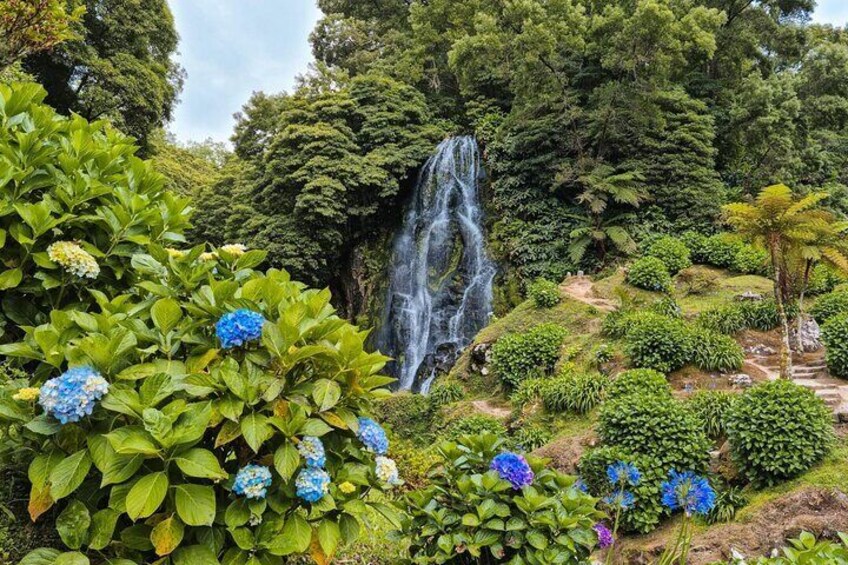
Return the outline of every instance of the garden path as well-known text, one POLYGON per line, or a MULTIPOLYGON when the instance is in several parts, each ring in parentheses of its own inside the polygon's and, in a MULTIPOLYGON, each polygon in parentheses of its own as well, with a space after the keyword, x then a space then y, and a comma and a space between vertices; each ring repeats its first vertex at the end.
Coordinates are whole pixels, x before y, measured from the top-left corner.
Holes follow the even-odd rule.
POLYGON ((616 304, 612 301, 605 299, 596 297, 594 293, 593 283, 589 277, 583 276, 574 276, 566 278, 559 288, 571 298, 583 303, 588 304, 606 312, 611 312, 617 308, 616 304))

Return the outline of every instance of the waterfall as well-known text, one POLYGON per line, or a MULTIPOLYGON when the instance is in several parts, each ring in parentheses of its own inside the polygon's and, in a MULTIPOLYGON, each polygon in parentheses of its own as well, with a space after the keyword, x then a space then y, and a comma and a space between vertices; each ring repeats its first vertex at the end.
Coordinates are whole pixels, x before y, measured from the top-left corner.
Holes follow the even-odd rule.
POLYGON ((496 269, 486 253, 481 209, 478 197, 478 180, 481 176, 480 156, 475 139, 469 135, 445 139, 425 164, 419 178, 401 230, 395 240, 390 271, 390 283, 378 345, 381 350, 395 359, 388 369, 398 379, 397 388, 401 390, 415 390, 426 394, 438 369, 446 370, 454 363, 459 353, 487 322, 492 310, 492 283, 496 269))

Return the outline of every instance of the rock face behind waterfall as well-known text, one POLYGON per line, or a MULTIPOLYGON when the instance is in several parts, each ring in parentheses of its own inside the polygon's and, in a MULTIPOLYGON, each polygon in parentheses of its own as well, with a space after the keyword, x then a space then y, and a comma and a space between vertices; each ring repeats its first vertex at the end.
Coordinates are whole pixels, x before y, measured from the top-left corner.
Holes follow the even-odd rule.
POLYGON ((390 273, 390 283, 378 345, 382 351, 396 359, 388 368, 398 380, 398 389, 426 392, 435 373, 451 366, 461 350, 487 322, 492 309, 492 283, 496 268, 486 253, 478 186, 481 171, 477 143, 471 136, 449 138, 442 142, 423 168, 401 230, 395 241, 390 273))

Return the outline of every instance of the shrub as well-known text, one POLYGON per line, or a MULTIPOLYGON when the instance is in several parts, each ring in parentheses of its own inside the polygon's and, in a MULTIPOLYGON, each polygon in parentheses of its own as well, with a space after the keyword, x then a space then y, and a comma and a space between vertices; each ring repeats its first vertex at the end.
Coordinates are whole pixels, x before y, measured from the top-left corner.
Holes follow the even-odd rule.
POLYGON ((690 361, 693 351, 693 344, 691 332, 685 323, 681 320, 672 319, 649 312, 642 312, 632 325, 625 338, 627 352, 634 366, 640 368, 650 368, 665 373, 671 372, 680 368, 690 361))
POLYGON ((732 263, 731 268, 739 273, 764 276, 768 275, 769 269, 769 258, 768 254, 765 250, 749 245, 741 245, 737 251, 732 263))
MULTIPOLYGON (((38 361, 30 385, 41 386, 40 402, 2 398, 0 414, 27 424, 24 439, 32 450, 30 514, 35 519, 55 505, 61 510, 56 524, 66 546, 100 558, 129 557, 132 562, 150 562, 169 554, 175 563, 213 563, 226 553, 225 562, 279 562, 278 556, 311 553, 326 561, 358 531, 361 512, 341 513, 343 508, 375 509, 399 523, 395 512, 374 502, 371 491, 386 489, 398 481, 391 460, 374 456, 384 454, 388 443, 377 423, 363 418, 391 380, 378 374, 387 358, 364 350, 366 333, 336 316, 328 291, 309 290, 276 269, 263 275, 244 267, 235 279, 188 259, 192 275, 184 280, 193 289, 190 299, 121 295, 110 301, 99 296, 100 312, 53 311, 50 323, 28 329, 25 342, 4 347, 4 353, 38 361), (218 336, 241 340, 242 345, 222 349, 218 336), (250 323, 254 312, 265 318, 260 327, 250 323), (237 324, 219 321, 236 311, 237 324), (65 383, 56 397, 50 393, 57 382, 65 383), (75 369, 45 383, 71 364, 75 369), (83 377, 83 386, 71 383, 71 377, 83 377), (67 411, 84 406, 92 411, 67 411), (69 422, 61 425, 54 414, 69 422)), ((168 287, 142 285, 164 293, 168 287)), ((72 553, 64 562, 77 562, 72 553)))
POLYGON ((455 440, 461 436, 470 435, 475 435, 483 433, 490 433, 500 437, 507 436, 507 431, 503 422, 493 417, 481 414, 478 414, 451 421, 444 427, 443 438, 455 440))
POLYGON ((757 561, 757 565, 800 565, 804 564, 815 565, 841 565, 848 562, 848 536, 842 533, 838 534, 840 541, 835 541, 824 539, 817 541, 814 535, 808 532, 802 532, 798 538, 789 539, 789 546, 782 548, 783 556, 767 558, 761 558, 757 561))
POLYGON ((634 500, 633 506, 621 514, 621 531, 648 533, 657 527, 666 511, 661 502, 661 484, 667 477, 667 473, 659 462, 647 456, 634 454, 618 447, 604 446, 589 451, 582 456, 578 465, 580 475, 589 492, 594 496, 601 498, 610 494, 610 487, 606 472, 609 465, 622 461, 636 466, 642 475, 638 485, 627 490, 633 494, 634 500))
POLYGON ((703 255, 705 263, 719 267, 726 268, 732 268, 739 250, 745 245, 737 236, 727 233, 721 233, 709 237, 704 241, 703 248, 703 255))
POLYGON ((631 394, 605 401, 600 410, 597 431, 604 444, 614 445, 635 454, 645 455, 656 459, 666 470, 681 469, 703 472, 709 459, 710 443, 697 417, 682 404, 669 396, 645 394, 631 394))
POLYGON ((422 447, 420 442, 396 437, 392 434, 389 451, 389 455, 396 461, 397 465, 403 472, 403 478, 407 487, 416 488, 421 488, 428 484, 427 474, 433 465, 437 464, 440 460, 432 447, 422 447))
POLYGON ((539 392, 546 410, 553 413, 574 412, 581 414, 588 412, 600 403, 603 398, 605 389, 609 381, 607 376, 596 373, 574 373, 547 380, 541 383, 539 392))
POLYGON ((707 263, 707 241, 708 237, 700 233, 691 230, 685 232, 680 236, 680 240, 685 244, 690 251, 690 258, 695 263, 707 263))
POLYGON ((442 383, 433 386, 429 393, 428 398, 433 408, 439 408, 448 404, 458 401, 465 397, 465 392, 461 384, 456 382, 442 383))
POLYGON ((554 323, 548 323, 537 326, 523 334, 509 334, 499 339, 492 348, 492 366, 494 371, 507 386, 515 388, 522 380, 534 375, 548 374, 552 372, 560 354, 561 345, 567 333, 566 329, 554 323))
POLYGON ((170 244, 184 241, 181 234, 188 226, 189 202, 166 191, 164 177, 155 172, 150 164, 134 157, 137 149, 132 139, 118 132, 104 121, 91 123, 79 116, 62 117, 43 102, 47 92, 36 84, 17 84, 10 86, 0 85, 0 183, 3 189, 0 193, 0 231, 4 236, 0 252, 0 287, 4 299, 0 308, 0 327, 11 322, 18 325, 39 325, 47 322, 49 311, 73 304, 93 304, 91 289, 104 292, 111 296, 127 291, 135 281, 130 265, 133 254, 143 252, 150 243, 170 244))
POLYGON ((606 395, 608 400, 619 398, 634 393, 664 396, 671 397, 671 388, 665 375, 657 371, 650 369, 632 369, 620 373, 614 378, 607 388, 606 395))
POLYGON ((831 292, 838 286, 848 281, 848 276, 828 265, 821 263, 817 263, 813 268, 808 282, 807 293, 811 295, 818 295, 831 292))
POLYGON ((705 371, 713 371, 726 372, 741 369, 745 357, 742 347, 732 338, 717 332, 702 329, 698 329, 693 332, 695 343, 692 360, 697 367, 705 371))
POLYGON ((593 526, 604 515, 595 509, 593 498, 574 487, 576 478, 545 468, 540 460, 530 457, 526 458, 533 476, 521 476, 533 483, 520 489, 514 488, 515 477, 501 466, 502 472, 514 481, 503 479, 498 471, 491 469, 494 458, 502 453, 503 441, 492 435, 463 437, 458 443, 446 442, 437 447, 443 463, 432 477, 432 486, 407 494, 405 503, 410 519, 404 531, 411 539, 410 553, 413 561, 419 563, 557 563, 585 562, 598 542, 593 526))
POLYGON ((677 276, 677 283, 679 288, 687 295, 703 295, 714 291, 718 286, 715 275, 711 272, 695 268, 691 268, 681 271, 677 276))
POLYGON ((725 435, 724 420, 726 413, 737 397, 737 394, 721 391, 710 391, 702 390, 695 393, 686 401, 689 408, 701 422, 705 433, 711 438, 719 438, 725 435))
POLYGON ((669 296, 666 296, 653 302, 649 309, 652 312, 671 318, 682 318, 682 309, 673 297, 669 296))
POLYGON ((696 324, 704 329, 722 334, 731 335, 735 334, 743 330, 747 327, 748 321, 745 311, 740 304, 732 304, 706 310, 700 313, 696 319, 696 324))
POLYGON ((531 283, 528 288, 528 295, 533 301, 537 308, 550 308, 555 306, 560 303, 561 297, 558 285, 555 283, 546 279, 540 278, 531 283))
POLYGON ((848 378, 848 312, 831 318, 825 323, 822 329, 822 338, 826 348, 826 361, 829 369, 836 376, 844 378, 848 378))
POLYGON ((711 511, 704 517, 707 524, 713 524, 730 522, 734 519, 738 511, 743 508, 748 504, 748 500, 740 487, 725 484, 716 488, 716 496, 715 505, 711 511))
MULTIPOLYGON (((740 306, 743 312, 745 319, 746 327, 762 331, 769 331, 780 326, 780 320, 775 299, 767 299, 765 300, 743 302, 740 306)), ((790 320, 797 315, 798 308, 796 303, 785 305, 786 315, 790 320)))
POLYGON ((807 470, 827 453, 832 442, 833 434, 830 411, 812 391, 788 380, 781 379, 760 384, 746 391, 729 407, 724 422, 734 461, 742 473, 756 485, 773 485, 799 475, 807 470))
POLYGON ((399 437, 404 439, 423 440, 432 436, 433 412, 428 396, 406 392, 397 392, 381 400, 375 404, 374 412, 376 417, 390 430, 399 437))
POLYGON ((626 282, 634 286, 651 291, 666 292, 671 288, 671 277, 668 269, 664 263, 659 259, 655 257, 642 257, 631 264, 627 271, 626 278, 626 282))
POLYGON ((550 379, 546 377, 537 377, 523 380, 510 396, 510 401, 514 408, 520 409, 529 403, 535 402, 541 398, 541 389, 550 379))
POLYGON ((674 274, 692 265, 690 254, 690 250, 683 241, 671 236, 666 236, 658 239, 651 244, 646 255, 660 259, 665 265, 670 273, 674 274))
POLYGON ((516 431, 513 438, 513 442, 518 450, 530 452, 543 446, 551 440, 552 434, 549 428, 545 425, 536 423, 522 426, 516 431))
POLYGON ((825 323, 831 318, 841 314, 848 313, 848 291, 838 291, 819 296, 810 311, 810 313, 820 325, 825 323))
POLYGON ((606 315, 602 323, 602 327, 601 331, 603 335, 614 339, 618 339, 624 337, 630 329, 633 323, 637 320, 636 312, 627 310, 618 309, 611 312, 606 315))

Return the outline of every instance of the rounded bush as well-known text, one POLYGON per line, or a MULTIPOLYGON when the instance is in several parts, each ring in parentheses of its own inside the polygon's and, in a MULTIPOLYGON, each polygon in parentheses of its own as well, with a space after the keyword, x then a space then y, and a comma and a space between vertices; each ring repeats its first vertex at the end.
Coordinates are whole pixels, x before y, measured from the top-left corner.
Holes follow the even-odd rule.
POLYGON ((433 411, 428 396, 406 392, 397 392, 376 403, 374 412, 378 419, 398 437, 406 439, 421 439, 432 435, 433 411))
POLYGON ((731 337, 709 330, 698 329, 693 332, 695 345, 693 349, 692 360, 697 367, 705 371, 712 371, 727 372, 741 369, 745 356, 742 347, 731 337))
POLYGON ((764 276, 768 274, 769 268, 769 258, 768 254, 765 250, 749 245, 742 245, 737 252, 734 258, 731 268, 739 273, 764 276))
POLYGON ((809 389, 784 379, 758 384, 744 393, 729 407, 724 421, 733 459, 740 471, 757 486, 773 485, 800 475, 824 457, 832 444, 833 437, 832 416, 825 404, 809 389))
POLYGON ((403 501, 410 519, 405 533, 409 534, 411 561, 417 563, 463 563, 470 562, 503 563, 586 563, 598 542, 593 526, 605 515, 595 508, 595 499, 575 487, 577 479, 547 468, 541 460, 504 452, 504 440, 490 434, 462 437, 459 443, 445 442, 436 448, 442 462, 430 473, 430 485, 407 495, 403 501), (528 485, 520 489, 514 487, 521 484, 528 485))
POLYGON ((838 291, 826 294, 817 298, 815 303, 809 312, 819 324, 824 324, 831 318, 841 314, 848 313, 848 291, 838 291))
POLYGON ((607 388, 606 394, 606 398, 610 400, 636 393, 671 397, 671 388, 665 375, 657 371, 650 369, 632 369, 620 373, 614 378, 607 388))
POLYGON ((642 257, 631 264, 627 271, 626 278, 626 282, 636 287, 652 291, 661 292, 667 292, 671 286, 671 277, 668 268, 663 261, 655 257, 642 257))
POLYGON ((733 268, 737 254, 744 244, 737 236, 727 233, 721 233, 709 237, 704 241, 703 248, 704 261, 708 264, 724 268, 733 268))
MULTIPOLYGON (((744 315, 746 327, 761 331, 769 331, 780 326, 780 319, 775 299, 766 299, 766 300, 743 302, 740 306, 744 315)), ((787 317, 791 320, 798 313, 797 304, 789 304, 784 306, 787 317)))
POLYGON ((615 339, 619 339, 625 336, 637 318, 633 311, 619 309, 608 313, 603 320, 602 324, 601 333, 605 336, 615 339))
POLYGON ((633 366, 640 368, 649 368, 665 373, 674 371, 682 367, 691 360, 693 352, 693 342, 691 332, 683 320, 672 319, 649 312, 642 312, 633 324, 625 337, 626 350, 633 366))
POLYGON ((433 408, 439 408, 448 404, 461 400, 465 395, 464 389, 460 383, 456 382, 451 382, 447 383, 440 383, 433 386, 427 396, 433 408))
POLYGON ((484 433, 490 433, 502 438, 507 435, 507 431, 502 421, 490 416, 479 414, 458 419, 448 423, 444 430, 443 436, 448 439, 456 439, 468 435, 474 435, 484 433))
POLYGON ((708 237, 700 233, 689 230, 680 235, 680 239, 687 247, 690 251, 690 258, 695 263, 702 264, 707 262, 706 248, 706 244, 708 237))
POLYGON ((528 288, 528 295, 533 301, 537 308, 550 308, 555 306, 561 302, 561 296, 559 290, 559 286, 555 283, 546 279, 540 278, 531 283, 528 288))
POLYGON ((492 348, 492 366, 495 373, 508 387, 515 388, 523 379, 542 374, 550 374, 559 358, 562 343, 568 332, 565 328, 553 323, 548 323, 537 326, 522 334, 509 334, 499 339, 492 348))
MULTIPOLYGON (((31 482, 30 516, 35 519, 55 506, 62 510, 56 522, 59 534, 71 549, 112 562, 132 554, 132 562, 152 562, 171 554, 175 563, 204 563, 249 561, 279 562, 283 556, 311 554, 329 562, 338 545, 352 541, 352 535, 339 533, 339 507, 354 506, 377 513, 372 492, 390 490, 398 481, 394 463, 384 456, 389 446, 381 426, 366 416, 392 380, 379 374, 388 359, 365 348, 366 333, 338 317, 330 304, 330 291, 308 289, 281 271, 252 272, 250 261, 261 262, 265 256, 242 255, 237 275, 215 263, 196 262, 203 247, 186 252, 186 257, 163 265, 150 256, 137 258, 162 275, 141 285, 138 295, 118 295, 97 314, 54 310, 50 323, 28 330, 24 341, 11 348, 19 352, 36 351, 44 335, 53 335, 55 348, 44 362, 35 361, 27 388, 43 385, 45 412, 39 403, 0 396, 0 413, 28 423, 22 442, 32 457, 28 475, 31 482), (85 414, 79 422, 57 420, 45 379, 70 366, 88 368, 82 386, 68 380, 65 390, 85 393, 85 414), (264 317, 261 337, 224 350, 213 327, 226 314, 243 308, 264 317), (179 280, 186 296, 172 288, 164 298, 140 292, 143 288, 161 292, 164 280, 179 280), (260 546, 247 541, 261 538, 271 524, 286 534, 270 537, 260 546), (318 532, 335 532, 331 540, 318 532)), ((344 532, 360 529, 359 516, 350 515, 344 532)))
POLYGON ((696 319, 696 324, 704 329, 722 334, 731 335, 738 333, 747 327, 748 321, 745 310, 739 304, 733 304, 725 306, 714 308, 701 312, 696 319))
POLYGON ((552 433, 548 426, 539 423, 521 426, 515 433, 513 439, 513 443, 519 451, 530 452, 542 447, 550 441, 552 437, 552 433))
POLYGON ((637 485, 628 487, 627 491, 633 495, 634 505, 621 514, 620 527, 621 532, 633 532, 646 533, 652 531, 659 525, 662 518, 667 512, 661 501, 661 484, 667 477, 667 472, 659 462, 651 457, 632 453, 622 448, 613 446, 603 446, 586 452, 581 458, 578 465, 580 476, 591 495, 602 498, 612 493, 607 474, 608 467, 619 462, 635 465, 641 474, 641 479, 637 485))
POLYGON ((658 239, 651 244, 646 254, 647 256, 659 258, 665 265, 670 273, 674 274, 692 265, 690 250, 682 240, 671 236, 666 236, 658 239))
POLYGON ((669 296, 664 296, 664 297, 654 301, 649 307, 649 311, 671 318, 682 318, 682 309, 673 297, 669 296))
POLYGON ((826 360, 829 370, 836 376, 843 378, 848 378, 848 313, 843 313, 829 319, 822 327, 822 338, 826 348, 826 360))
POLYGON ((808 282, 807 293, 811 295, 818 295, 831 292, 838 286, 848 281, 848 276, 828 265, 820 263, 813 268, 808 282))
POLYGON ((724 391, 701 390, 693 394, 687 401, 688 408, 699 418, 705 432, 710 438, 719 438, 725 435, 724 419, 728 410, 739 395, 724 391))
POLYGON ((706 469, 711 443, 704 432, 700 421, 684 404, 669 396, 646 394, 631 394, 607 400, 600 409, 597 428, 599 436, 604 443, 622 448, 632 453, 653 457, 666 469, 681 469, 702 472, 706 469))

